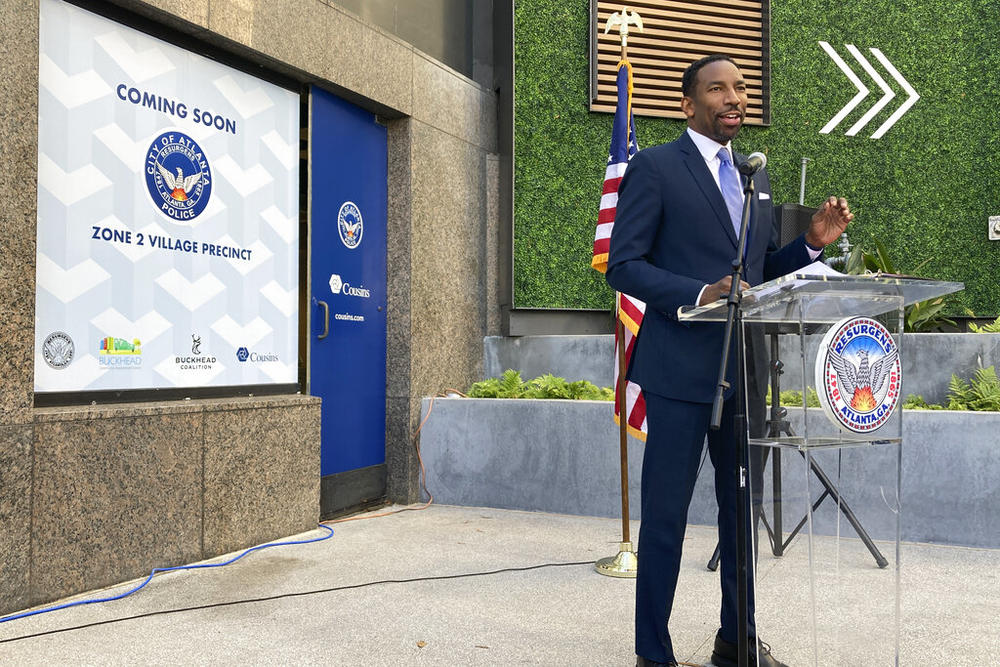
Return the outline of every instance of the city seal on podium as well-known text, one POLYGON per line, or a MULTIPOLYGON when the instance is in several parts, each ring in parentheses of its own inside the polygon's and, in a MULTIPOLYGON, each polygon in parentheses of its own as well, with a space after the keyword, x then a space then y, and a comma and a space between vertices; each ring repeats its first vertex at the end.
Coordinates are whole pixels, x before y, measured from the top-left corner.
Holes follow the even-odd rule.
POLYGON ((815 363, 815 381, 821 404, 830 421, 844 430, 859 434, 869 433, 884 425, 897 407, 901 391, 901 366, 897 344, 885 326, 873 319, 865 317, 851 317, 836 323, 823 337, 815 363))

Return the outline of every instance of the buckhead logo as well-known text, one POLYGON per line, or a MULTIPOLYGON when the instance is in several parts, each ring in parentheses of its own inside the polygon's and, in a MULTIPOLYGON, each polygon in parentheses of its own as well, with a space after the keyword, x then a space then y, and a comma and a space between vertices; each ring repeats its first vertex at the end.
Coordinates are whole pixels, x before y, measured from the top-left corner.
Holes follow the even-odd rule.
POLYGON ((897 345, 891 334, 881 323, 869 318, 859 317, 844 319, 828 331, 823 340, 816 360, 815 377, 821 404, 832 423, 852 432, 862 434, 873 431, 884 425, 897 406, 901 391, 901 366, 897 345))

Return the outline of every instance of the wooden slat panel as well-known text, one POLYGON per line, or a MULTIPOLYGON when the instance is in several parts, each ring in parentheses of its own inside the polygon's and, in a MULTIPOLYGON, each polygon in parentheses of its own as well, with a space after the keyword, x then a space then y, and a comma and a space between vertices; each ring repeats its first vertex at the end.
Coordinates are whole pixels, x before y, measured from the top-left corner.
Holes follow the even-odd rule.
MULTIPOLYGON (((647 35, 670 30, 682 32, 702 32, 706 34, 716 34, 724 37, 729 36, 761 39, 761 23, 759 19, 755 21, 742 21, 738 23, 733 21, 726 21, 725 25, 708 22, 694 22, 688 17, 680 16, 676 19, 658 18, 650 18, 643 16, 644 31, 635 35, 647 35)), ((599 25, 603 25, 611 15, 611 12, 598 12, 599 25)))
MULTIPOLYGON (((644 32, 630 25, 628 55, 633 67, 633 110, 636 115, 683 118, 679 105, 681 97, 680 84, 683 71, 694 60, 716 53, 725 53, 735 60, 746 78, 749 100, 746 121, 751 124, 769 124, 769 47, 768 27, 764 23, 768 0, 631 0, 627 6, 643 18, 644 32)), ((620 39, 616 30, 604 35, 605 23, 612 13, 621 11, 622 3, 599 0, 597 5, 591 66, 596 76, 590 110, 613 113, 616 102, 616 74, 620 53, 620 39)))
MULTIPOLYGON (((701 24, 713 26, 718 25, 718 17, 707 16, 703 13, 692 13, 689 9, 685 11, 645 7, 641 9, 635 9, 633 4, 632 9, 639 12, 643 19, 644 24, 648 21, 652 22, 679 21, 686 25, 695 24, 701 24)), ((760 11, 743 16, 732 12, 725 16, 726 23, 735 28, 754 30, 759 30, 761 26, 761 16, 760 11)), ((601 30, 603 30, 603 22, 611 12, 603 10, 598 10, 602 17, 601 30)))

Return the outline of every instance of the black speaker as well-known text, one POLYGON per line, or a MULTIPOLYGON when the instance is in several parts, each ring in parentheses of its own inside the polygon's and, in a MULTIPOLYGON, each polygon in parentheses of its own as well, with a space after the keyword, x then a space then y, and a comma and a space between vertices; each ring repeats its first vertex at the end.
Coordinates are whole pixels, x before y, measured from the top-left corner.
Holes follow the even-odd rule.
POLYGON ((779 247, 783 247, 800 235, 804 233, 809 227, 812 217, 818 209, 808 207, 794 203, 786 203, 777 207, 778 211, 777 217, 780 228, 779 232, 780 238, 779 247))

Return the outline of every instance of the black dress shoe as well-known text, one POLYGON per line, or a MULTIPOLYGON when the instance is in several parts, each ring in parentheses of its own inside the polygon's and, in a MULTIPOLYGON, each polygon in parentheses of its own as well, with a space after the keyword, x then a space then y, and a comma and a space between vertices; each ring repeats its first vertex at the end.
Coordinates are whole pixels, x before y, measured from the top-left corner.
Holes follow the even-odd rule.
MULTIPOLYGON (((712 664, 718 667, 738 667, 738 645, 724 640, 717 634, 711 659, 712 664)), ((771 655, 770 646, 763 642, 758 642, 758 649, 755 656, 753 649, 754 640, 751 639, 751 651, 749 663, 750 667, 789 667, 771 655)))
POLYGON ((678 667, 678 663, 672 660, 667 662, 658 662, 647 659, 641 656, 637 656, 636 667, 678 667))

